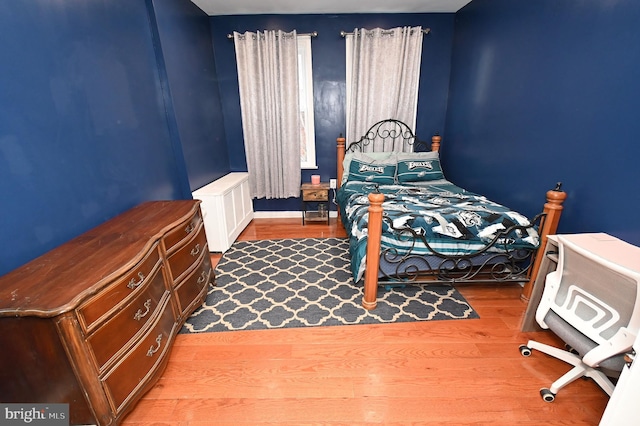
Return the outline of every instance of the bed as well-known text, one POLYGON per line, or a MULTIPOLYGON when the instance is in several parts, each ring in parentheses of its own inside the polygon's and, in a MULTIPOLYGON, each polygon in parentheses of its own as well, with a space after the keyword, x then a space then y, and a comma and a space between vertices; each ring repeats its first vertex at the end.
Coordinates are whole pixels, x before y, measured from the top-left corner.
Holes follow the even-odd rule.
POLYGON ((406 124, 389 118, 376 123, 357 141, 347 144, 342 135, 337 139, 338 185, 336 196, 340 219, 349 236, 352 274, 355 282, 364 281, 363 307, 375 309, 378 286, 440 283, 515 282, 524 283, 523 299, 527 300, 541 257, 536 254, 546 241, 546 236, 555 232, 566 195, 559 184, 548 193, 543 212, 530 219, 517 212, 458 186, 446 179, 441 166, 439 155, 441 139, 438 135, 433 136, 430 144, 420 140, 406 124))

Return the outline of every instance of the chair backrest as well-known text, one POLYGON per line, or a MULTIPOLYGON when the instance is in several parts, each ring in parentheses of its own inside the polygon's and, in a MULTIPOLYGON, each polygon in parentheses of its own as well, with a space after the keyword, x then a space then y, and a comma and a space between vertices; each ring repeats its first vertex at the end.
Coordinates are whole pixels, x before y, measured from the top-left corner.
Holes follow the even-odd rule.
POLYGON ((636 332, 640 326, 639 288, 640 284, 640 272, 635 268, 629 268, 626 261, 630 250, 638 254, 637 261, 640 268, 640 249, 620 240, 607 240, 604 246, 590 245, 590 240, 585 240, 580 244, 580 240, 569 236, 557 236, 559 255, 557 270, 548 275, 541 303, 535 316, 540 324, 549 308, 576 329, 598 344, 602 344, 613 337, 623 327, 627 327, 636 332), (616 250, 628 250, 620 253, 622 262, 616 262, 616 250))

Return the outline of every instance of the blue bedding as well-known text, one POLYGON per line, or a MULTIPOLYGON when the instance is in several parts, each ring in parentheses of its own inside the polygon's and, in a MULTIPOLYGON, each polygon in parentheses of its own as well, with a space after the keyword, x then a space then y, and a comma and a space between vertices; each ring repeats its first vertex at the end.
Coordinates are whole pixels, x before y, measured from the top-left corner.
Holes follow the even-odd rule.
MULTIPOLYGON (((366 255, 368 211, 369 203, 368 194, 377 189, 385 196, 383 208, 382 250, 393 247, 401 256, 411 249, 411 254, 432 255, 465 255, 472 256, 487 246, 499 232, 515 226, 527 226, 531 224, 526 217, 485 197, 465 190, 445 180, 401 184, 379 185, 360 181, 348 181, 338 189, 336 196, 344 226, 350 236, 350 249, 352 274, 356 282, 362 278, 366 267, 366 255), (425 238, 432 251, 421 240, 409 241, 397 230, 406 226, 425 238)), ((517 228, 508 234, 500 235, 497 244, 488 250, 494 252, 501 252, 514 249, 536 249, 539 244, 539 237, 535 228, 517 228)))

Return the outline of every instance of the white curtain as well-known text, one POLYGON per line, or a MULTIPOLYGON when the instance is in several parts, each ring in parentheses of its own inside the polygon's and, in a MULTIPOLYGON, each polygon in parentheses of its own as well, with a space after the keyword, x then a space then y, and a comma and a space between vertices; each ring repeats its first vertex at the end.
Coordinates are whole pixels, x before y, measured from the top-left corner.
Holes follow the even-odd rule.
POLYGON ((300 129, 297 50, 296 31, 285 33, 281 31, 260 31, 256 33, 247 32, 243 34, 234 32, 234 39, 238 73, 244 142, 249 176, 250 193, 253 198, 283 198, 299 196, 301 177, 300 154, 300 129))
POLYGON ((403 121, 413 130, 415 130, 423 34, 422 27, 399 27, 391 29, 355 29, 352 35, 347 35, 347 142, 357 141, 370 126, 381 120, 391 118, 403 121))

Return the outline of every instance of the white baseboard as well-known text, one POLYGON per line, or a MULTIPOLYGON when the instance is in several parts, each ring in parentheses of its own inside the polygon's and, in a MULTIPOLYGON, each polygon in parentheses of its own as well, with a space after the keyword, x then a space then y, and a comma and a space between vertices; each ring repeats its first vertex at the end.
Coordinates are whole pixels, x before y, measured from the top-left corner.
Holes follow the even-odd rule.
MULTIPOLYGON (((254 218, 302 218, 302 211, 254 211, 254 218)), ((330 211, 330 217, 333 218, 337 217, 337 211, 330 211)))

